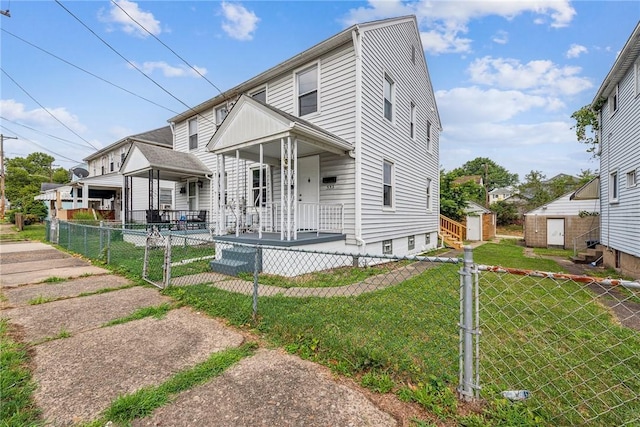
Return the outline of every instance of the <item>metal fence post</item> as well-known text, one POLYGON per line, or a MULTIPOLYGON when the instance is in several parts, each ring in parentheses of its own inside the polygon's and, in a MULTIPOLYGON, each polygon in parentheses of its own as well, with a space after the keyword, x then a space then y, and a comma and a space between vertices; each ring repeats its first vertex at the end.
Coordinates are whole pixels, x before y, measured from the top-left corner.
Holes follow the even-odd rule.
POLYGON ((255 246, 254 263, 253 291, 253 308, 252 317, 254 322, 257 321, 258 301, 258 285, 259 271, 260 259, 262 250, 261 246, 257 245, 255 246))
POLYGON ((473 341, 474 328, 473 309, 474 304, 473 295, 473 255, 471 246, 465 246, 463 267, 460 271, 461 279, 461 285, 460 294, 461 302, 460 307, 461 311, 460 316, 460 370, 458 392, 464 400, 472 400, 474 396, 473 341))
MULTIPOLYGON (((166 238, 165 254, 164 259, 164 288, 169 288, 171 281, 171 271, 172 249, 172 234, 169 232, 166 238)), ((185 239, 186 242, 186 236, 185 239)))
POLYGON ((108 227, 107 230, 107 244, 106 259, 106 263, 109 264, 110 264, 111 247, 111 237, 112 239, 111 227, 108 227))
POLYGON ((104 243, 103 234, 104 221, 100 221, 99 226, 99 249, 98 256, 101 257, 102 255, 104 243))

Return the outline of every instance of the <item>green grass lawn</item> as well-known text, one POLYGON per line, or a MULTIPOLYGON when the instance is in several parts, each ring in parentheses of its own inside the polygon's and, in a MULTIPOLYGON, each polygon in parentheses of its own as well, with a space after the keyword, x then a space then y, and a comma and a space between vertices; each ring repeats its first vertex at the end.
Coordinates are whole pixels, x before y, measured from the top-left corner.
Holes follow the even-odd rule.
MULTIPOLYGON (((17 231, 17 230, 13 233, 0 234, 0 242, 19 241, 29 240, 40 241, 44 241, 45 237, 45 225, 41 223, 24 226, 22 231, 17 231)), ((15 230, 15 226, 12 226, 14 230, 15 230)))

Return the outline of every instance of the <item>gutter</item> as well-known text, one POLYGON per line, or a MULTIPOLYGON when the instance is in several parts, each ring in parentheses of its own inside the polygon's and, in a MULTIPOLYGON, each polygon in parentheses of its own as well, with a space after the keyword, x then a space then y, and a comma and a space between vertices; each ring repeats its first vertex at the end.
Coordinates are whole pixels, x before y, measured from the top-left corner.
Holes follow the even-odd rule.
POLYGON ((354 153, 355 161, 355 221, 355 239, 357 244, 363 251, 367 244, 362 237, 362 168, 361 164, 362 146, 362 50, 361 41, 362 35, 357 24, 352 32, 352 36, 356 62, 355 67, 355 145, 354 153))

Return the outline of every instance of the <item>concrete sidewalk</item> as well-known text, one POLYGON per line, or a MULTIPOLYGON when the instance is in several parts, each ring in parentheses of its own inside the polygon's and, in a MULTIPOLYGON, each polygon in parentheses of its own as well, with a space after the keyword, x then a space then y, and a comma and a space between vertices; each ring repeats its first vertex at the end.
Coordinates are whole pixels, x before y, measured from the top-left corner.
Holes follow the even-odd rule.
MULTIPOLYGON (((171 309, 163 318, 148 317, 112 326, 104 326, 107 322, 127 316, 141 308, 172 303, 155 288, 135 286, 125 279, 44 244, 43 243, 1 243, 0 248, 0 285, 5 298, 0 316, 7 318, 19 334, 32 347, 33 377, 38 386, 34 398, 49 426, 70 426, 95 419, 119 396, 150 386, 159 385, 180 371, 204 361, 213 353, 241 345, 245 339, 244 335, 218 321, 188 308, 171 309), (53 277, 57 280, 42 281, 53 277)), ((339 384, 325 368, 277 350, 260 349, 253 355, 232 366, 220 376, 181 394, 147 418, 136 420, 133 425, 192 426, 401 426, 405 417, 384 412, 358 387, 343 379, 339 384)), ((391 408, 403 404, 395 402, 384 406, 391 408)))

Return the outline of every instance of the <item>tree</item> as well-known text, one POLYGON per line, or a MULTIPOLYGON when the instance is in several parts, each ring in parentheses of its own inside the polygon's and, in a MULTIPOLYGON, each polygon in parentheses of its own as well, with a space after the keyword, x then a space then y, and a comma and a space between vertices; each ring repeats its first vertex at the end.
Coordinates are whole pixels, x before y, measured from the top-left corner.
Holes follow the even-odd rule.
POLYGON ((571 116, 577 123, 571 128, 576 130, 576 135, 578 142, 582 143, 587 145, 587 152, 592 153, 595 158, 598 154, 597 149, 599 142, 598 136, 600 127, 599 124, 599 113, 606 100, 607 99, 601 98, 593 105, 589 104, 582 107, 578 110, 574 112, 571 116))
POLYGON ((459 184, 453 182, 458 176, 453 172, 447 172, 441 169, 440 176, 440 213, 454 220, 459 221, 464 217, 464 211, 468 201, 475 201, 484 205, 484 188, 472 181, 470 181, 459 184))
POLYGON ((544 183, 546 176, 539 171, 532 170, 530 173, 525 176, 525 182, 519 185, 517 189, 518 191, 518 196, 525 201, 525 206, 526 210, 534 209, 547 203, 553 199, 550 193, 544 183))
POLYGON ((465 163, 461 167, 457 168, 452 171, 456 176, 475 175, 483 176, 484 184, 488 192, 496 188, 515 186, 518 182, 518 175, 510 173, 507 169, 497 164, 489 158, 479 157, 465 163))
POLYGON ((495 202, 490 205, 490 209, 496 213, 497 226, 502 226, 514 224, 518 219, 518 213, 516 205, 508 202, 504 200, 500 200, 495 202))

